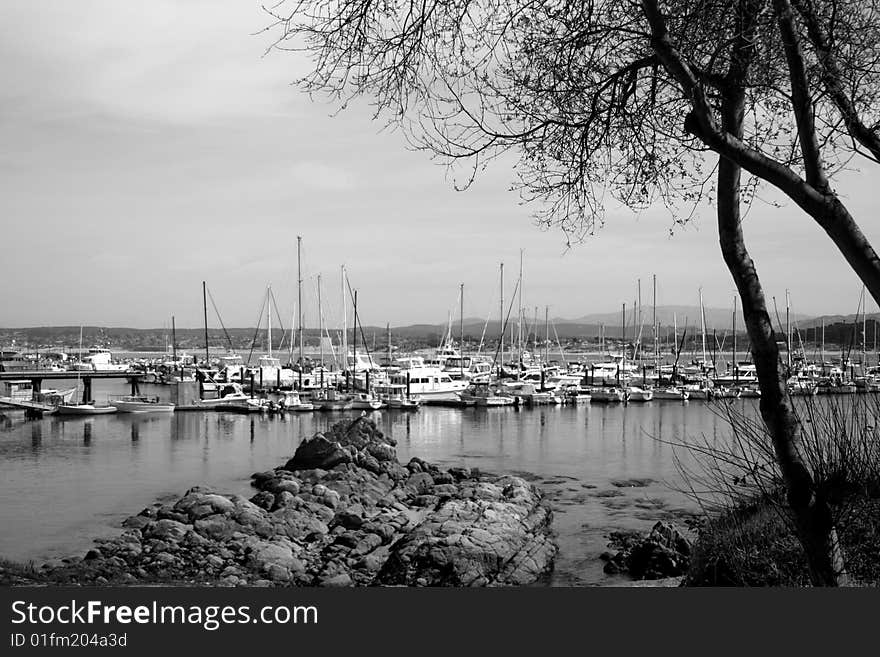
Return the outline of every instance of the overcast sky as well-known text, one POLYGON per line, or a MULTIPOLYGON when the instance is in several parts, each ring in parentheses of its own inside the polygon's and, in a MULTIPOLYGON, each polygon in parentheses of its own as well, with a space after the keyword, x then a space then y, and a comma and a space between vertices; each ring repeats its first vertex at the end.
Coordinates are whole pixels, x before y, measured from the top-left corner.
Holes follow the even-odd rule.
MULTIPOLYGON (((521 248, 525 250, 525 307, 550 305, 551 316, 570 318, 614 310, 634 298, 638 277, 648 302, 651 274, 657 274, 660 304, 696 304, 700 286, 707 306, 729 307, 734 287, 721 258, 710 210, 670 238, 670 218, 660 209, 636 216, 621 208, 609 208, 606 227, 585 243, 567 251, 561 233, 540 230, 509 188, 514 172, 502 162, 489 169, 468 192, 455 192, 445 170, 422 153, 407 151, 402 135, 381 131, 364 106, 331 117, 332 107, 314 102, 289 83, 309 65, 291 52, 263 56, 269 37, 255 34, 269 22, 254 0, 95 0, 4 0, 0 5, 0 327, 56 324, 161 327, 175 314, 178 326, 200 326, 202 319, 201 281, 206 279, 226 326, 254 326, 268 283, 288 326, 296 291, 296 235, 302 235, 306 324, 316 325, 316 274, 323 273, 324 315, 335 326, 340 319, 340 265, 346 264, 364 323, 443 322, 457 303, 459 283, 465 283, 465 315, 497 317, 498 264, 505 261, 507 296, 512 292, 521 248)), ((793 311, 810 314, 855 312, 861 286, 826 236, 791 203, 779 209, 759 201, 745 222, 746 235, 768 294, 782 300, 790 288, 793 311)), ((880 243, 871 186, 878 172, 865 165, 866 173, 853 172, 838 180, 838 189, 874 244, 880 243)))

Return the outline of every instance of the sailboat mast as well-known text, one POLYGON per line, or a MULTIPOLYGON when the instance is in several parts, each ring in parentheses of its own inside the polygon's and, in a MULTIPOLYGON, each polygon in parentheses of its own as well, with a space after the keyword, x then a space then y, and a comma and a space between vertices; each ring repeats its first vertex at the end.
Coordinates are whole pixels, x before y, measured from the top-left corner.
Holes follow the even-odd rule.
POLYGON ((390 367, 392 363, 392 348, 391 335, 390 322, 386 325, 387 335, 387 366, 390 367))
POLYGON ((820 356, 821 360, 822 372, 824 375, 825 357, 825 321, 823 316, 821 323, 821 347, 820 356))
POLYGON ((504 296, 503 292, 504 288, 504 265, 502 261, 500 264, 500 309, 499 322, 500 344, 499 379, 502 371, 504 356, 504 334, 505 330, 504 323, 504 296))
POLYGON ((863 294, 864 301, 862 313, 863 315, 863 324, 862 347, 862 357, 863 375, 864 373, 864 366, 866 362, 866 320, 867 300, 865 294, 865 287, 863 284, 862 296, 863 294))
POLYGON ((705 315, 703 305, 702 289, 700 286, 699 291, 700 312, 701 320, 701 326, 702 348, 702 359, 703 363, 701 367, 705 367, 707 354, 706 353, 706 336, 705 315))
POLYGON ((652 329, 654 344, 654 351, 655 373, 659 379, 659 327, 657 323, 656 312, 657 307, 656 304, 656 274, 652 275, 653 281, 652 285, 653 289, 652 296, 652 329))
POLYGON ((462 282, 460 285, 460 348, 459 352, 460 372, 461 379, 463 379, 464 342, 464 333, 463 324, 464 306, 463 301, 464 285, 462 282))
POLYGON ((271 320, 271 285, 267 285, 266 299, 267 321, 267 353, 268 357, 272 358, 272 343, 271 320))
POLYGON ((300 371, 304 371, 304 348, 303 325, 302 287, 301 258, 301 236, 297 236, 297 256, 298 278, 298 314, 299 336, 299 351, 300 371))
POLYGON ((517 379, 521 378, 523 358, 522 329, 523 308, 522 304, 523 286, 523 249, 520 249, 519 287, 519 318, 518 341, 518 372, 517 379))
POLYGON ((786 341, 787 363, 789 374, 792 366, 791 351, 791 339, 790 316, 790 307, 789 290, 786 290, 786 341))
MULTIPOLYGON (((175 318, 172 314, 172 353, 174 365, 175 369, 177 366, 176 339, 176 333, 175 318)), ((81 329, 81 333, 80 340, 82 340, 82 326, 81 329)), ((82 355, 80 352, 80 359, 81 361, 82 355)), ((82 348, 80 343, 80 351, 82 348)))
POLYGON ((621 364, 618 369, 619 374, 618 379, 622 381, 625 375, 626 353, 627 348, 626 343, 626 308, 625 301, 622 305, 622 359, 621 364))
POLYGON ((203 281, 203 303, 204 325, 205 348, 206 356, 205 366, 208 367, 210 362, 209 357, 208 335, 207 318, 206 291, 206 283, 207 282, 203 281))
POLYGON ((317 277, 318 299, 319 329, 319 337, 320 361, 322 369, 324 365, 324 349, 323 336, 324 330, 322 304, 321 275, 319 273, 317 277))
POLYGON ((347 333, 347 322, 346 285, 346 278, 345 265, 341 265, 341 291, 342 313, 343 320, 342 331, 342 371, 347 370, 348 364, 347 358, 348 354, 347 333))
POLYGON ((549 333, 549 306, 545 306, 545 364, 549 359, 549 350, 550 346, 549 333))
POLYGON ((733 344, 732 360, 733 366, 734 379, 738 384, 738 371, 736 355, 737 351, 736 319, 737 301, 736 295, 734 295, 733 300, 732 332, 733 344))

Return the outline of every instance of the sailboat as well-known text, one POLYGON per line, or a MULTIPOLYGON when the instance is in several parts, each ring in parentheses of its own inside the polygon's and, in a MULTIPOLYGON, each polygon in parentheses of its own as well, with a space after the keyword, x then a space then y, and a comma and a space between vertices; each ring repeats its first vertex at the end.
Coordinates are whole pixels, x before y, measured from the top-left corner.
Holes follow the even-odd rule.
MULTIPOLYGON (((83 403, 77 404, 59 404, 56 411, 56 415, 79 416, 117 413, 117 407, 109 405, 103 406, 96 406, 93 400, 83 400, 83 403)), ((81 325, 80 336, 79 350, 82 354, 83 329, 81 325)), ((77 390, 79 387, 81 374, 77 369, 77 390)))

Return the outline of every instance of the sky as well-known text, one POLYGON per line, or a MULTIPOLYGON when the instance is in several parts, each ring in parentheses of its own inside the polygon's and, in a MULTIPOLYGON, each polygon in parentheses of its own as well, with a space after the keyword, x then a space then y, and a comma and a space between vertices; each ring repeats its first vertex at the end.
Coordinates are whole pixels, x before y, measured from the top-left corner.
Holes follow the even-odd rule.
MULTIPOLYGON (((282 320, 289 328, 297 291, 297 236, 302 236, 303 308, 306 326, 317 325, 317 276, 321 274, 323 314, 328 326, 341 324, 340 267, 345 264, 363 324, 443 323, 459 306, 459 284, 464 284, 464 316, 498 318, 499 263, 505 262, 505 294, 509 300, 523 252, 523 306, 566 319, 615 310, 634 299, 639 278, 645 303, 650 301, 651 276, 658 276, 658 304, 697 304, 700 287, 707 307, 730 307, 735 289, 721 258, 711 209, 670 236, 671 217, 659 207, 638 213, 609 205, 605 227, 581 244, 567 248, 561 232, 537 228, 532 213, 509 188, 515 177, 510 163, 498 160, 466 192, 456 191, 447 170, 422 153, 408 150, 403 136, 373 121, 367 104, 356 104, 336 116, 332 104, 310 98, 290 83, 310 66, 301 54, 266 51, 272 36, 259 32, 271 22, 257 1, 247 0, 38 0, 4 0, 0 5, 0 321, 0 326, 77 325, 148 327, 202 325, 202 280, 206 282, 225 326, 255 326, 269 284, 282 320)), ((793 311, 811 315, 856 312, 861 284, 820 228, 791 203, 766 189, 743 223, 746 237, 767 294, 782 300, 789 288, 793 311)), ((873 243, 879 243, 870 164, 839 177, 836 187, 873 243)), ((220 325, 209 301, 209 324, 220 325)))

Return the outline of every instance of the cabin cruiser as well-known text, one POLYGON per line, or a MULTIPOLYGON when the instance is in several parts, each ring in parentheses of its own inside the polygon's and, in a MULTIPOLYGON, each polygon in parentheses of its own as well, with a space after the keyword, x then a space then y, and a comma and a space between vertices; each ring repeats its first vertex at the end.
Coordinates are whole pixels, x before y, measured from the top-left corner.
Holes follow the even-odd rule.
POLYGON ((685 401, 689 399, 690 395, 688 391, 680 387, 674 386, 653 388, 653 398, 657 400, 666 400, 685 401))
POLYGON ((33 401, 49 405, 54 405, 71 402, 77 388, 62 389, 43 389, 38 392, 34 388, 31 380, 10 380, 0 382, 0 404, 8 403, 33 401))
POLYGON ((361 392, 354 394, 352 402, 352 408, 356 410, 366 410, 370 411, 374 410, 378 410, 385 406, 383 402, 372 394, 361 392))
POLYGON ((513 405, 516 401, 513 396, 500 394, 495 390, 492 389, 488 383, 472 383, 469 387, 460 393, 461 400, 465 402, 473 402, 473 405, 485 407, 494 406, 502 406, 513 405))
POLYGON ((317 410, 326 411, 348 410, 352 408, 353 403, 353 399, 350 395, 344 394, 334 388, 315 389, 312 393, 311 400, 317 410))
POLYGON ((625 392, 622 388, 614 387, 598 387, 591 390, 591 401, 596 402, 612 403, 625 401, 625 392))
POLYGON ((583 387, 579 385, 565 385, 560 387, 560 392, 562 396, 563 404, 575 404, 573 405, 588 403, 591 401, 592 395, 591 389, 583 387))
POLYGON ((625 390, 625 396, 627 401, 636 402, 645 402, 653 400, 653 392, 651 389, 647 389, 636 386, 628 386, 625 390))
POLYGON ((454 381, 448 374, 437 368, 424 366, 404 369, 389 376, 389 383, 393 385, 403 385, 410 395, 416 395, 424 402, 460 401, 459 394, 468 387, 467 381, 454 381))
POLYGON ((88 349, 88 354, 72 365, 73 371, 128 371, 129 365, 121 363, 114 363, 112 359, 112 352, 108 349, 96 346, 88 349))
POLYGON ((398 384, 383 384, 385 385, 376 386, 375 391, 379 398, 389 409, 404 410, 417 410, 420 405, 420 398, 407 395, 406 386, 398 384))
POLYGON ((292 391, 284 391, 280 393, 281 395, 279 402, 283 410, 299 412, 311 411, 315 409, 315 405, 311 402, 303 401, 298 391, 290 390, 292 391))

